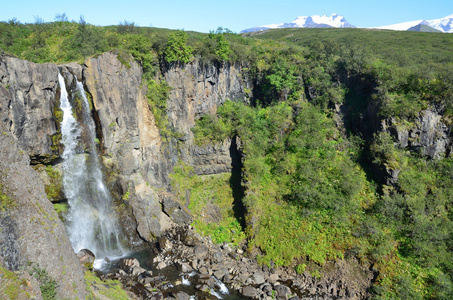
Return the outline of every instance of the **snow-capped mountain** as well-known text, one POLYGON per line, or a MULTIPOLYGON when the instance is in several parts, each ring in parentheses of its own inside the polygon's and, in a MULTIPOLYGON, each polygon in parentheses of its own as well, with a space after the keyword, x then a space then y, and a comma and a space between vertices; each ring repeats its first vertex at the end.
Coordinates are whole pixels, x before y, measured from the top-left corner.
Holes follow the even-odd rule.
POLYGON ((453 33, 453 14, 443 18, 431 20, 420 20, 408 22, 401 23, 390 25, 378 27, 373 27, 376 29, 385 29, 405 31, 412 27, 419 25, 426 25, 446 33, 453 33))
POLYGON ((292 22, 288 23, 272 24, 255 27, 247 29, 244 29, 241 33, 266 30, 266 29, 283 28, 321 28, 326 27, 347 28, 355 28, 355 26, 348 23, 344 17, 340 15, 336 14, 332 14, 330 17, 326 15, 322 16, 317 15, 309 16, 302 16, 298 17, 292 22))

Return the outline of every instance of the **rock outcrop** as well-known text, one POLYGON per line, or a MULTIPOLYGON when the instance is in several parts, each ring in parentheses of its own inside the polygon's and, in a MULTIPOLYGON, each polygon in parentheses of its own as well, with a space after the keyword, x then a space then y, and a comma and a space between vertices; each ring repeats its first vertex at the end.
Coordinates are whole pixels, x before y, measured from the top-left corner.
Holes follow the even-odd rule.
POLYGON ((207 113, 215 113, 218 107, 227 100, 248 102, 247 89, 251 90, 252 84, 243 74, 239 67, 227 63, 222 65, 196 63, 186 65, 182 68, 178 66, 171 68, 164 73, 164 79, 172 88, 170 92, 170 101, 168 101, 168 118, 172 127, 183 136, 180 140, 184 142, 179 148, 179 155, 182 161, 194 167, 197 174, 202 175, 223 173, 231 171, 231 160, 230 151, 231 141, 227 140, 222 143, 199 146, 193 143, 193 134, 191 130, 195 124, 195 120, 207 113))
POLYGON ((27 152, 31 159, 31 163, 50 163, 59 157, 58 147, 59 139, 55 113, 55 108, 57 104, 56 95, 58 86, 57 79, 57 66, 54 64, 37 64, 7 56, 1 56, 0 61, 0 111, 2 111, 2 117, 1 122, 4 123, 17 139, 20 146, 23 150, 27 152))
POLYGON ((106 157, 110 157, 117 168, 119 176, 119 182, 124 192, 128 195, 126 200, 132 209, 134 217, 137 222, 137 231, 142 238, 149 241, 160 234, 171 226, 173 222, 163 211, 155 189, 164 186, 170 166, 163 156, 161 149, 162 142, 152 114, 148 107, 146 95, 146 88, 142 83, 142 70, 136 62, 130 61, 130 68, 122 64, 114 53, 109 52, 86 60, 83 75, 86 88, 92 98, 97 126, 102 138, 104 147, 102 152, 106 157))
MULTIPOLYGON (((44 270, 51 278, 57 282, 57 298, 66 299, 85 298, 84 272, 73 251, 66 234, 64 226, 58 217, 51 204, 47 199, 42 182, 30 165, 30 160, 25 151, 21 150, 16 141, 4 124, 0 124, 0 183, 2 198, 0 213, 0 265, 11 271, 26 270, 33 268, 44 270)), ((1 115, 4 120, 6 111, 2 111, 1 115)))
POLYGON ((392 118, 388 120, 384 120, 382 123, 383 130, 388 131, 394 135, 397 141, 398 147, 405 148, 418 151, 432 159, 436 159, 449 156, 453 147, 451 133, 452 125, 448 126, 444 120, 443 115, 440 110, 434 107, 430 107, 419 113, 417 118, 412 122, 405 122, 392 118))
POLYGON ((195 119, 205 113, 213 112, 227 99, 236 99, 245 100, 244 88, 249 84, 241 77, 239 68, 228 64, 222 66, 206 65, 195 63, 187 65, 183 68, 176 66, 163 72, 163 78, 171 88, 169 99, 167 103, 169 125, 181 136, 177 141, 168 141, 165 145, 161 139, 154 117, 150 110, 146 95, 146 87, 142 81, 142 71, 139 65, 131 59, 128 67, 122 64, 115 53, 110 52, 88 59, 85 63, 83 74, 86 89, 91 95, 104 147, 104 155, 111 158, 117 166, 123 191, 129 193, 128 202, 137 221, 137 229, 141 237, 149 241, 163 232, 175 223, 180 224, 190 220, 185 213, 187 209, 184 204, 171 202, 166 198, 160 198, 154 189, 169 188, 169 174, 179 159, 188 164, 193 165, 198 174, 213 174, 231 171, 230 140, 214 145, 198 146, 194 144, 191 129, 195 124, 195 119), (178 208, 179 213, 174 213, 174 209, 168 209, 169 205, 173 208, 178 208))

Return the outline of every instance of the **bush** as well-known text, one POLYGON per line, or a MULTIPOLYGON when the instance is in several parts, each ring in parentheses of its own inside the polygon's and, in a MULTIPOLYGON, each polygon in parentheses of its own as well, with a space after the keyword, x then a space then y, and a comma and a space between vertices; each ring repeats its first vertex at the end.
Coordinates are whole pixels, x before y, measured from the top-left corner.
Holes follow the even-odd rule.
POLYGON ((193 51, 192 47, 187 45, 187 38, 188 40, 187 34, 183 31, 176 31, 170 35, 166 45, 165 54, 165 58, 168 63, 176 62, 180 62, 184 64, 189 63, 192 57, 192 53, 193 51))

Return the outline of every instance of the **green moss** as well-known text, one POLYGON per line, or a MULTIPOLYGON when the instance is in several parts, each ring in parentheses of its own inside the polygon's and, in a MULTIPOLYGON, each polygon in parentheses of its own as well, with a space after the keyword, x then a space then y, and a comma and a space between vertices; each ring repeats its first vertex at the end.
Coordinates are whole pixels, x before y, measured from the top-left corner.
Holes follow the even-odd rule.
POLYGON ((147 92, 147 97, 149 106, 155 118, 156 124, 160 131, 161 136, 165 138, 171 137, 173 134, 173 132, 169 126, 169 123, 167 115, 167 101, 171 88, 165 81, 157 82, 150 78, 147 82, 148 91, 147 92))
POLYGON ((86 271, 84 278, 87 286, 87 290, 89 293, 87 299, 96 300, 95 293, 98 293, 111 299, 124 300, 128 300, 130 299, 127 294, 125 290, 122 289, 121 283, 117 280, 102 280, 98 277, 97 277, 95 273, 90 271, 86 271))
POLYGON ((94 109, 93 99, 91 94, 86 91, 85 92, 85 93, 88 104, 90 111, 93 111, 94 109))
POLYGON ((58 131, 58 132, 52 135, 51 136, 52 144, 51 149, 56 152, 60 150, 59 149, 60 145, 61 145, 62 135, 61 131, 58 131))
POLYGON ((25 292, 23 291, 27 283, 19 277, 21 276, 17 272, 13 272, 8 270, 1 265, 0 266, 0 297, 3 299, 18 299, 20 294, 22 297, 25 292))
POLYGON ((126 194, 125 192, 122 196, 122 200, 125 201, 129 200, 130 193, 129 186, 127 188, 126 194))
POLYGON ((5 194, 3 185, 1 183, 0 185, 0 211, 7 211, 7 210, 12 208, 16 205, 14 200, 11 198, 6 194, 5 194))
POLYGON ((67 203, 54 203, 53 206, 54 210, 56 211, 60 218, 60 219, 64 220, 64 217, 67 212, 68 212, 69 206, 67 203))
POLYGON ((63 185, 62 180, 62 175, 59 170, 55 169, 50 165, 45 166, 45 170, 49 178, 50 182, 50 183, 45 185, 45 189, 47 196, 50 201, 54 201, 59 200, 60 196, 61 197, 63 185))

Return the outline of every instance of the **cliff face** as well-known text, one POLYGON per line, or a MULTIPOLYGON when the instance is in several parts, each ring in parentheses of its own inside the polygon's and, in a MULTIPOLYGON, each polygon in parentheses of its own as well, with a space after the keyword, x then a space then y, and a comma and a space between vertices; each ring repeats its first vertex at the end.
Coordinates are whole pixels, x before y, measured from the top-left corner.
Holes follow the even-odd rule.
POLYGON ((218 144, 200 146, 193 144, 193 134, 191 130, 195 124, 195 120, 206 113, 215 113, 218 107, 227 100, 247 102, 245 89, 251 89, 251 81, 244 77, 240 68, 234 65, 226 64, 217 66, 212 64, 206 65, 195 63, 181 68, 177 66, 170 69, 164 74, 164 79, 172 88, 168 104, 170 124, 175 128, 177 132, 183 135, 183 143, 179 150, 179 155, 182 161, 193 166, 197 174, 215 174, 231 171, 231 157, 230 153, 231 139, 218 144))
POLYGON ((240 74, 240 70, 233 66, 228 65, 216 67, 212 65, 202 66, 197 63, 186 65, 184 69, 177 67, 170 68, 163 75, 164 79, 171 87, 170 96, 167 102, 169 124, 182 136, 177 142, 163 143, 146 98, 146 87, 142 82, 142 70, 134 61, 130 61, 130 67, 126 67, 117 59, 117 55, 111 52, 86 60, 83 75, 86 88, 92 97, 95 111, 99 118, 99 127, 102 132, 105 156, 110 157, 117 166, 120 177, 120 184, 125 192, 129 192, 128 202, 132 208, 140 236, 148 241, 175 223, 191 221, 183 205, 174 203, 174 199, 164 193, 159 195, 154 188, 168 188, 169 184, 168 176, 179 159, 194 166, 199 174, 211 174, 231 171, 231 160, 229 150, 231 140, 217 145, 197 146, 193 144, 193 135, 190 129, 194 126, 196 117, 208 112, 215 112, 218 106, 228 99, 245 99, 243 90, 246 85, 240 74), (169 213, 165 207, 176 207, 179 213, 169 213))
POLYGON ((453 147, 451 133, 451 126, 447 125, 440 110, 433 107, 431 107, 420 112, 414 122, 405 125, 394 118, 382 121, 382 129, 391 132, 396 137, 399 148, 406 148, 414 150, 419 150, 422 154, 434 159, 445 157, 450 155, 453 147))
POLYGON ((163 158, 161 152, 162 143, 153 116, 148 108, 146 96, 146 88, 142 83, 142 71, 138 64, 132 61, 129 69, 120 62, 115 54, 111 52, 86 60, 83 75, 87 91, 91 94, 95 113, 98 117, 98 131, 102 133, 102 138, 104 146, 103 152, 106 157, 110 157, 119 175, 118 182, 124 193, 128 194, 127 202, 132 209, 140 236, 146 240, 151 240, 172 224, 171 220, 162 210, 158 195, 152 187, 161 187, 168 172, 168 164, 163 158))
POLYGON ((0 124, 0 181, 1 193, 9 199, 2 198, 0 213, 0 265, 11 271, 25 270, 30 272, 30 265, 45 270, 54 281, 58 282, 58 289, 57 298, 62 299, 85 298, 84 272, 73 251, 66 234, 64 226, 53 208, 51 203, 47 200, 43 185, 36 173, 31 167, 29 157, 19 146, 17 142, 11 135, 5 125, 0 124))
POLYGON ((0 80, 1 84, 0 93, 0 110, 4 112, 1 122, 5 124, 11 133, 16 137, 21 148, 29 154, 32 163, 43 162, 50 162, 58 157, 57 143, 55 143, 58 133, 54 113, 56 103, 57 77, 57 66, 53 64, 36 64, 10 57, 2 57, 0 64, 0 80))
POLYGON ((150 241, 175 223, 189 223, 190 219, 187 209, 166 193, 158 193, 156 189, 169 187, 168 176, 179 159, 194 166, 198 174, 211 174, 231 171, 230 141, 214 145, 196 146, 193 142, 193 135, 190 129, 194 126, 196 117, 208 112, 213 112, 227 99, 245 100, 244 88, 250 85, 242 77, 239 69, 229 64, 218 66, 193 63, 182 68, 172 67, 163 73, 164 80, 172 87, 167 105, 170 125, 182 136, 178 141, 163 143, 146 98, 146 87, 142 82, 142 72, 140 66, 131 59, 129 67, 124 66, 118 59, 116 54, 110 52, 87 60, 83 66, 76 64, 57 65, 53 64, 36 64, 10 57, 2 57, 0 68, 0 109, 2 113, 1 122, 31 159, 31 164, 58 164, 62 153, 60 124, 58 71, 64 76, 69 92, 75 88, 76 78, 83 81, 93 104, 93 113, 105 163, 114 174, 112 186, 116 187, 120 194, 128 195, 124 199, 133 215, 127 218, 143 239, 150 241))

